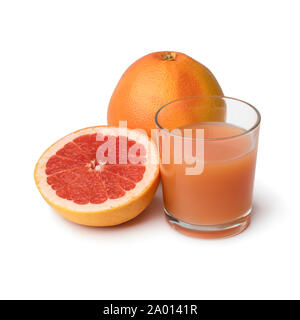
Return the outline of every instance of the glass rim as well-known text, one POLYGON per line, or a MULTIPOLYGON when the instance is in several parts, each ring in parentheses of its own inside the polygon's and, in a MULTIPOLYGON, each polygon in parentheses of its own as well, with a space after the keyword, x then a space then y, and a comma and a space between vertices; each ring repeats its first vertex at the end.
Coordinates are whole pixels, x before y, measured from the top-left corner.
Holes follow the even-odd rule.
MULTIPOLYGON (((253 126, 243 132, 242 133, 230 136, 214 138, 208 138, 186 137, 192 139, 198 139, 206 141, 222 140, 231 139, 249 134, 259 127, 261 121, 261 117, 260 113, 256 107, 255 107, 251 104, 243 100, 231 97, 226 96, 212 95, 205 94, 201 94, 199 95, 182 97, 171 101, 165 104, 157 110, 156 114, 155 115, 155 122, 157 127, 162 130, 173 136, 181 136, 183 135, 176 134, 171 132, 162 126, 160 124, 158 120, 158 116, 161 111, 169 105, 176 102, 189 99, 205 97, 211 98, 215 98, 225 100, 231 100, 240 102, 249 107, 256 113, 257 119, 253 126)), ((187 139, 184 137, 182 138, 187 139)))

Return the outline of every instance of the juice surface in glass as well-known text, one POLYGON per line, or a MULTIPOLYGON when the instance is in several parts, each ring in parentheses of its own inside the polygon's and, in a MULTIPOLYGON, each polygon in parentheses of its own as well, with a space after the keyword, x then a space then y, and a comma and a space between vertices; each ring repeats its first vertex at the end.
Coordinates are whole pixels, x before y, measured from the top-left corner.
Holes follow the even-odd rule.
MULTIPOLYGON (((164 194, 164 201, 166 210, 171 213, 174 217, 188 223, 206 225, 223 224, 236 219, 247 213, 251 209, 253 184, 254 178, 257 147, 252 145, 250 136, 238 136, 246 130, 224 123, 200 123, 184 126, 179 129, 192 129, 191 136, 195 136, 195 129, 204 129, 204 139, 213 139, 221 137, 237 136, 238 137, 234 138, 221 140, 204 140, 204 169, 202 173, 198 175, 187 175, 185 170, 190 165, 169 163, 161 165, 162 179, 164 194)), ((195 143, 195 137, 192 142, 195 143)))

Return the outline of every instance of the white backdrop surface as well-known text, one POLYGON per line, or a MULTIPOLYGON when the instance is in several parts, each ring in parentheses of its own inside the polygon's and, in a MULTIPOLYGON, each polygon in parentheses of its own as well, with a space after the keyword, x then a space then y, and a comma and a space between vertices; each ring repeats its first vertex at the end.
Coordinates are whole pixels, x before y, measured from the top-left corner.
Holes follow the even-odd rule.
POLYGON ((300 117, 299 88, 300 61, 299 32, 300 26, 298 1, 107 1, 0 1, 0 71, 1 147, 0 280, 0 298, 19 298, 148 299, 227 299, 300 298, 300 285, 299 136, 299 121, 300 117), (48 207, 36 189, 33 178, 34 165, 42 152, 57 139, 77 129, 106 123, 106 111, 111 94, 121 75, 130 64, 143 55, 160 49, 184 52, 209 67, 220 83, 225 94, 248 101, 261 111, 262 117, 256 178, 253 220, 248 230, 238 236, 222 240, 202 240, 186 237, 172 230, 164 220, 160 189, 146 211, 136 219, 119 227, 102 229, 78 226, 63 219, 48 207))

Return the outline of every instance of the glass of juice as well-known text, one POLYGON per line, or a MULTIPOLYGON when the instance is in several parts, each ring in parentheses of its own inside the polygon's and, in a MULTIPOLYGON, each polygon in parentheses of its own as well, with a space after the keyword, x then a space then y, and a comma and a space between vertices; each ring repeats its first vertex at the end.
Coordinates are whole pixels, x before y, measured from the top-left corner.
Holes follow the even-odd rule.
POLYGON ((257 109, 248 103, 237 99, 218 96, 201 95, 199 96, 182 98, 168 103, 159 109, 155 117, 157 128, 157 141, 160 153, 160 166, 164 205, 164 210, 167 220, 172 227, 187 235, 203 238, 221 238, 235 235, 246 229, 250 222, 257 150, 260 121, 260 115, 257 109))

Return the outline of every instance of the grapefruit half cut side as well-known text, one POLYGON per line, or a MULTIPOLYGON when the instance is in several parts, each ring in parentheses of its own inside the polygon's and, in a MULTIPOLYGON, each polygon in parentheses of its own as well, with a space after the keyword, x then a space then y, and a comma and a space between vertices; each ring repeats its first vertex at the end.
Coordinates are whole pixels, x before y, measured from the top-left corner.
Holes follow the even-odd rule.
POLYGON ((46 150, 37 162, 34 173, 35 182, 41 194, 48 204, 66 219, 79 224, 91 226, 114 226, 125 222, 134 218, 148 206, 152 199, 159 183, 159 157, 155 144, 147 135, 135 130, 114 127, 98 126, 79 130, 66 136, 55 143, 46 150))

